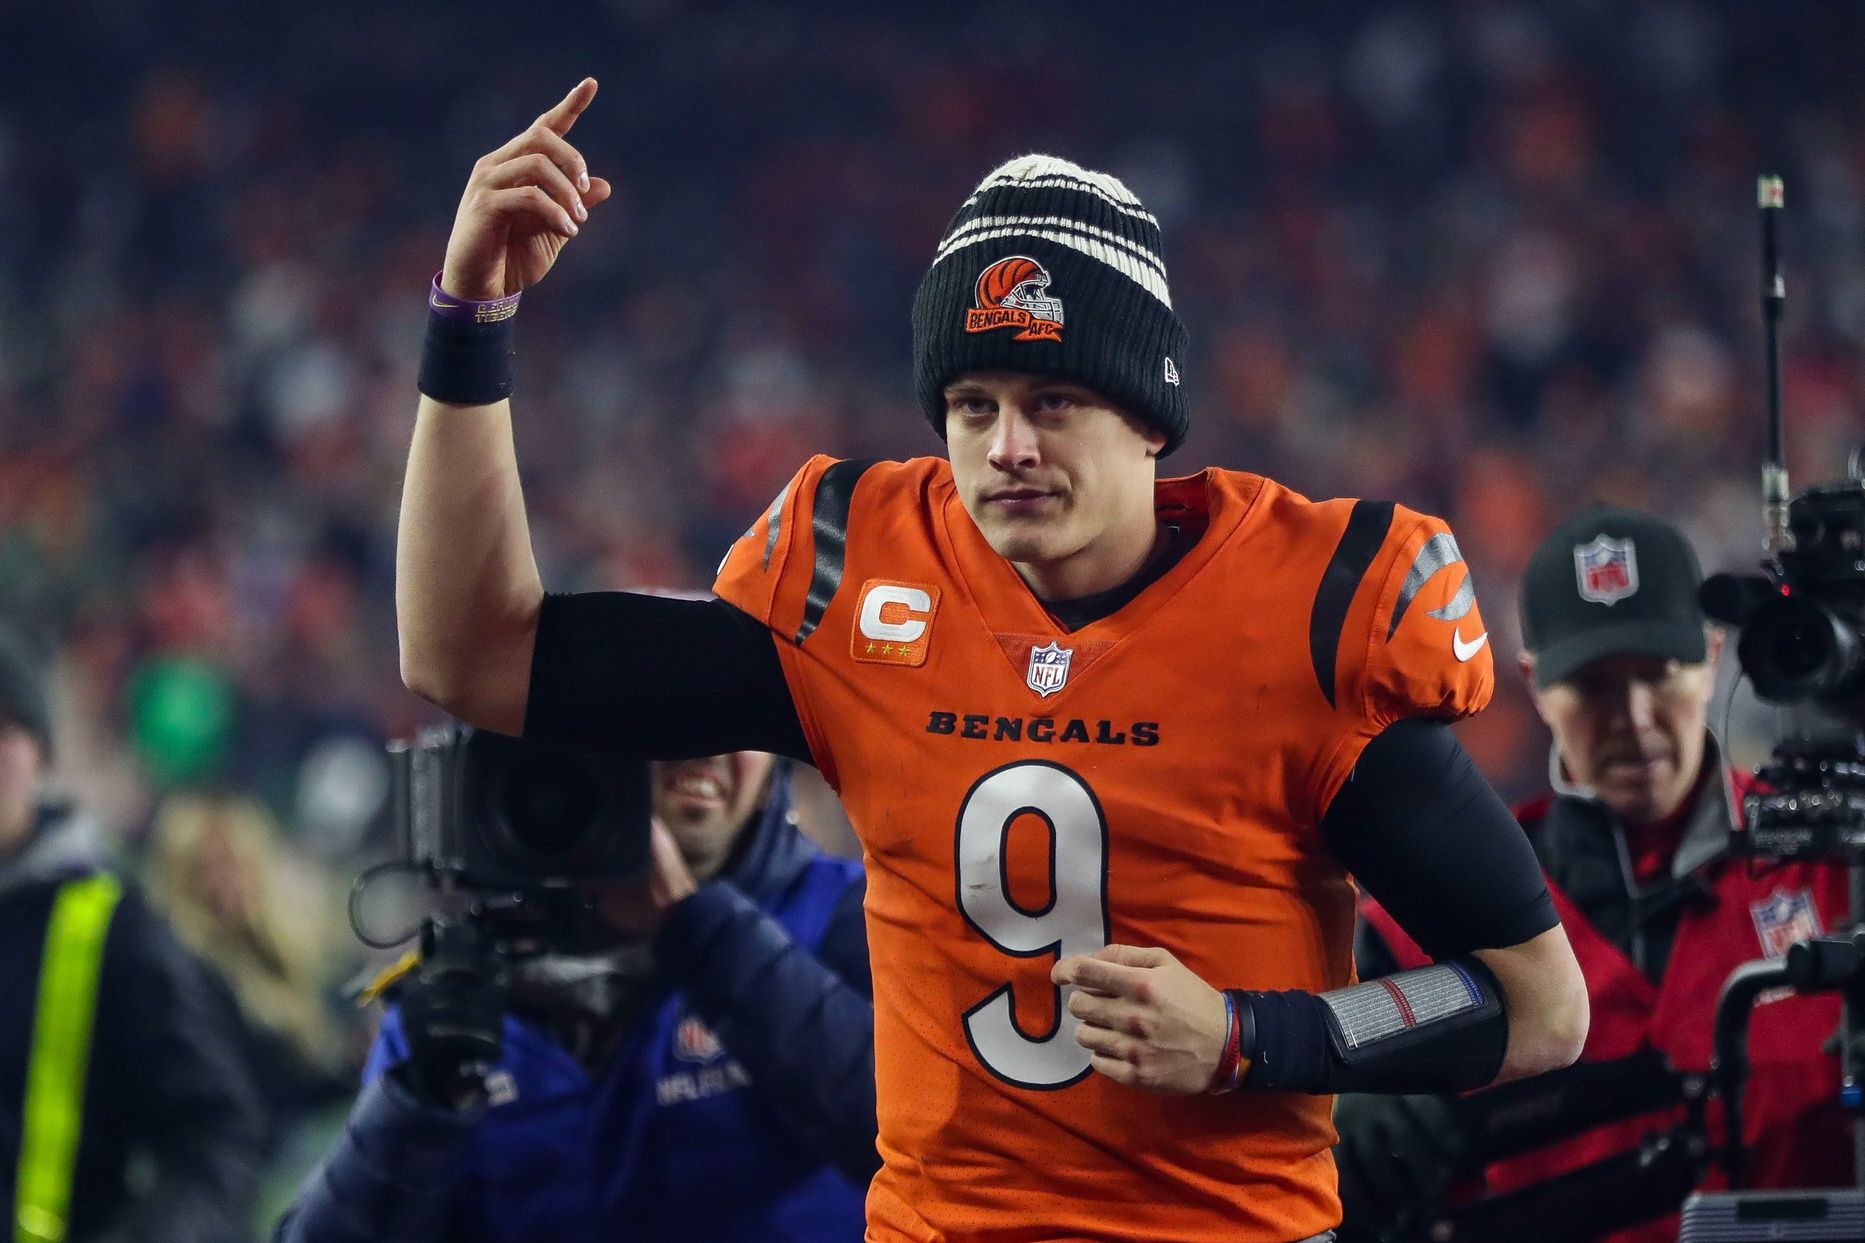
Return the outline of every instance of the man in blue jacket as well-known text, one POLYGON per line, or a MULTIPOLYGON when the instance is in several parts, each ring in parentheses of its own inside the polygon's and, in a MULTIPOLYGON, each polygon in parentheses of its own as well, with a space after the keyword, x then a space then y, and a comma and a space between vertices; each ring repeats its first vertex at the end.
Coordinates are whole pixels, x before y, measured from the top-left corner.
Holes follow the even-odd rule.
POLYGON ((871 994, 858 863, 824 856, 795 827, 787 768, 763 753, 742 753, 654 765, 655 830, 650 869, 640 883, 600 891, 597 904, 617 943, 601 956, 535 958, 512 967, 499 1062, 489 1074, 460 1076, 454 1034, 471 1007, 424 997, 418 973, 385 1016, 345 1133, 279 1224, 274 1243, 659 1240, 859 1240, 866 1184, 876 1167, 871 994))

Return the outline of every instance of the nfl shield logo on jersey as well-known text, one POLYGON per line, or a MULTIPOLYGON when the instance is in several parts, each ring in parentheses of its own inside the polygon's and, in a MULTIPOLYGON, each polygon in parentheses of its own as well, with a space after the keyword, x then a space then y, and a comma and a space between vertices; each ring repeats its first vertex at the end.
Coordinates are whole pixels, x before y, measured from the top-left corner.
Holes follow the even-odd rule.
POLYGON ((1635 547, 1631 539, 1614 539, 1603 534, 1587 544, 1574 547, 1574 556, 1579 593, 1583 599, 1609 606, 1637 592, 1639 583, 1635 547))
POLYGON ((1061 649, 1054 640, 1045 646, 1033 648, 1030 655, 1026 679, 1027 685, 1041 696, 1047 697, 1062 690, 1066 684, 1071 660, 1073 653, 1072 649, 1061 649))
POLYGON ((1822 930, 1818 914, 1809 891, 1804 889, 1791 894, 1783 890, 1776 890, 1769 899, 1751 904, 1751 913, 1765 956, 1771 959, 1782 958, 1794 942, 1822 936, 1822 930))

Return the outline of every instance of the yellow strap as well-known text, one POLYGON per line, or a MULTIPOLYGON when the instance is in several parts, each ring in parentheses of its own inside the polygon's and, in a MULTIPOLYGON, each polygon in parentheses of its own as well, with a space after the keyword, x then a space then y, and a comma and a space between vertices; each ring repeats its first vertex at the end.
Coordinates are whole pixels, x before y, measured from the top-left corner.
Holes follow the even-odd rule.
POLYGON ((396 983, 420 965, 421 959, 417 950, 408 950, 397 961, 378 975, 357 997, 358 1007, 365 1006, 375 1001, 396 983))
POLYGON ((55 897, 45 940, 23 1114, 22 1139, 16 1186, 16 1243, 61 1243, 65 1238, 81 1124, 84 1091, 105 935, 122 891, 115 877, 102 873, 65 883, 55 897))

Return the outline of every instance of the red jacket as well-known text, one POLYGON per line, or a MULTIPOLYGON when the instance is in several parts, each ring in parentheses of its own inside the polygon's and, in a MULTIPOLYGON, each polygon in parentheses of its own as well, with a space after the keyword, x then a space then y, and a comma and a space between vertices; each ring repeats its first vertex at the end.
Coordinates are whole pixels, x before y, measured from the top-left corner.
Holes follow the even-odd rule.
MULTIPOLYGON (((1656 1047, 1680 1070, 1707 1071, 1711 1057, 1713 1013, 1722 984, 1736 967, 1755 958, 1779 956, 1793 939, 1841 930, 1850 921, 1845 869, 1837 866, 1800 863, 1752 864, 1717 851, 1729 822, 1728 801, 1717 785, 1700 798, 1677 858, 1680 874, 1701 881, 1701 889, 1683 904, 1656 984, 1596 923, 1604 908, 1569 895, 1558 882, 1563 873, 1582 893, 1603 894, 1573 846, 1577 835, 1621 832, 1599 804, 1573 795, 1544 795, 1516 809, 1549 875, 1549 889, 1588 986, 1592 1023, 1581 1059, 1605 1061, 1656 1047)), ((1750 1029, 1751 1077, 1743 1100, 1749 1186, 1765 1188, 1847 1186, 1852 1182, 1852 1132, 1837 1103, 1839 1063, 1821 1047, 1840 1025, 1838 994, 1772 997, 1754 1009, 1750 1029)), ((1679 1120, 1682 1111, 1662 1111, 1600 1128, 1488 1168, 1488 1193, 1512 1191, 1635 1147, 1644 1135, 1679 1120)), ((1387 942, 1402 969, 1429 961, 1383 909, 1369 899, 1362 908, 1369 925, 1387 942)), ((1678 1235, 1676 1214, 1611 1236, 1611 1243, 1671 1243, 1678 1235)), ((1720 1103, 1711 1112, 1712 1139, 1721 1139, 1720 1103)), ((1722 1186, 1719 1169, 1703 1185, 1722 1186)))

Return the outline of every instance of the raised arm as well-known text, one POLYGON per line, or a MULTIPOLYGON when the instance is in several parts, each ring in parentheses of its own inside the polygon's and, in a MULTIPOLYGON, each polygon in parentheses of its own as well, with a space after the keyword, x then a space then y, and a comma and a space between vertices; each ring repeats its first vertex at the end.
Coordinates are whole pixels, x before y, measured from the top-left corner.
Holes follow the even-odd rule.
POLYGON ((539 282, 588 216, 588 209, 610 197, 610 184, 588 175, 587 163, 565 136, 596 95, 596 80, 587 78, 526 130, 476 163, 461 200, 433 303, 417 417, 403 493, 398 536, 396 599, 402 678, 409 688, 469 723, 515 735, 522 731, 536 628, 544 593, 531 545, 513 445, 510 404, 511 307, 495 305, 539 282))

